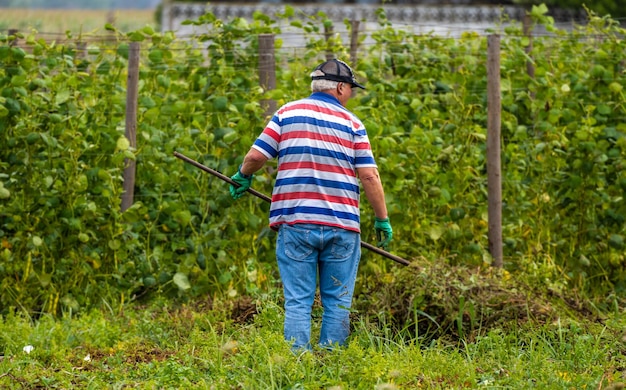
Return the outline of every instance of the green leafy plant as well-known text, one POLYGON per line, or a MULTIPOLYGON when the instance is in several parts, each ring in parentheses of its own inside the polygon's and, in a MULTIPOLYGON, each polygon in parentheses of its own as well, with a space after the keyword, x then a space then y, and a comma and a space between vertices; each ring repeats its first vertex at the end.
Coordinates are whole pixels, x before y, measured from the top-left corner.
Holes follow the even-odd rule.
MULTIPOLYGON (((268 206, 249 196, 233 204, 224 183, 174 158, 175 149, 227 175, 234 171, 267 120, 262 101, 273 98, 277 104, 308 94, 308 72, 329 52, 347 59, 349 46, 335 35, 326 40, 324 29, 332 26, 325 14, 304 16, 287 6, 278 19, 301 31, 306 43, 296 56, 276 40, 277 89, 264 91, 258 80, 258 34, 281 32, 276 20, 257 12, 253 20, 221 20, 210 13, 187 23, 207 31, 187 40, 148 27, 125 34, 110 25, 111 42, 84 41, 69 34, 66 43, 48 42, 34 34, 19 34, 23 48, 7 35, 0 35, 0 141, 0 211, 0 301, 2 313, 20 310, 31 313, 79 311, 94 305, 122 306, 125 302, 162 295, 183 300, 205 295, 234 297, 243 294, 274 294, 279 286, 273 251, 274 233, 266 227, 268 206), (130 44, 140 45, 137 148, 125 138, 126 84, 130 44), (135 204, 123 213, 119 210, 126 159, 136 161, 135 204)), ((591 15, 589 23, 569 31, 556 29, 540 6, 531 12, 535 25, 545 27, 553 35, 533 37, 533 48, 515 22, 501 30, 503 215, 506 268, 558 291, 568 288, 597 297, 624 293, 623 244, 625 211, 622 200, 626 183, 623 160, 625 103, 624 32, 611 18, 591 15)), ((411 33, 392 28, 382 10, 378 13, 379 29, 371 34, 373 43, 361 48, 354 69, 367 86, 348 105, 366 124, 385 187, 391 219, 395 232, 392 251, 410 259, 439 259, 451 265, 489 266, 485 145, 487 121, 486 37, 468 32, 457 38, 411 33)), ((391 263, 364 252, 362 272, 364 286, 392 267, 391 263)), ((274 164, 257 174, 253 188, 271 193, 274 164)), ((373 215, 363 201, 363 241, 373 241, 373 215)))

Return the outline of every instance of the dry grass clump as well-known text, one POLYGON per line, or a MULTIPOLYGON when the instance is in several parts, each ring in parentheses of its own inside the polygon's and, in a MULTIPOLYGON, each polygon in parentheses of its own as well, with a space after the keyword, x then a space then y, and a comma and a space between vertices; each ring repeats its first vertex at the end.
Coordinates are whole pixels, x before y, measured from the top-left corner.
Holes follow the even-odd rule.
POLYGON ((565 297, 548 289, 530 285, 507 271, 487 268, 452 266, 442 261, 416 262, 410 266, 394 268, 390 273, 384 275, 362 276, 362 287, 356 298, 354 307, 361 317, 373 318, 393 328, 394 332, 408 332, 409 337, 433 338, 460 339, 471 341, 477 336, 495 328, 511 329, 528 323, 545 324, 568 317, 580 319, 584 317, 593 320, 596 314, 584 303, 572 297, 565 297))

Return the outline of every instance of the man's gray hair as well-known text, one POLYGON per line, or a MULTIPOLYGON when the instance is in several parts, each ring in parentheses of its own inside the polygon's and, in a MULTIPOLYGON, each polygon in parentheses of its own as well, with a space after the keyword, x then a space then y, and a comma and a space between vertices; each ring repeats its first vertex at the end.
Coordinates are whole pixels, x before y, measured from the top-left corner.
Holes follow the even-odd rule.
POLYGON ((311 84, 311 88, 312 92, 319 92, 332 89, 335 89, 339 83, 340 82, 330 80, 320 79, 318 80, 312 80, 311 84))

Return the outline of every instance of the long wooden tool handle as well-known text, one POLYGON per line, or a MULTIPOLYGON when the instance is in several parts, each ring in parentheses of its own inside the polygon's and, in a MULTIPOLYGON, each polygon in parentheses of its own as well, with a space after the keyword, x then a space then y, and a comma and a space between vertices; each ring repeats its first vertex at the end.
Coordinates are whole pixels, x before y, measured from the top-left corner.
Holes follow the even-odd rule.
MULTIPOLYGON (((239 186, 239 184, 235 182, 229 177, 225 175, 194 160, 180 153, 175 151, 174 156, 202 170, 211 174, 232 185, 239 186)), ((271 198, 249 187, 246 191, 260 198, 269 203, 271 203, 271 198)))
MULTIPOLYGON (((239 186, 231 178, 188 157, 180 153, 175 151, 174 156, 202 170, 211 174, 232 185, 239 186)), ((398 263, 405 265, 405 266, 410 264, 409 260, 404 259, 372 245, 366 242, 361 241, 361 247, 365 248, 371 251, 381 255, 398 263)), ((249 187, 246 191, 271 204, 271 198, 249 187)))

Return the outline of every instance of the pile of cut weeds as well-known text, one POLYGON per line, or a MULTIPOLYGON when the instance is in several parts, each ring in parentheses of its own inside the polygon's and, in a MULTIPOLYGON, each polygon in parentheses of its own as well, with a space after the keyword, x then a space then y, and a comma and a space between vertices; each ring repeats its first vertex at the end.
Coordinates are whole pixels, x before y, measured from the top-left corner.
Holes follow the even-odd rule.
MULTIPOLYGON (((367 266, 360 269, 353 304, 353 324, 362 323, 370 324, 373 333, 390 331, 409 340, 418 338, 425 343, 435 339, 455 342, 462 340, 470 342, 494 329, 511 330, 527 325, 539 326, 569 319, 578 322, 600 322, 604 317, 591 302, 581 299, 574 292, 567 293, 553 290, 544 285, 531 285, 520 275, 510 273, 504 270, 491 267, 474 267, 451 265, 444 261, 413 260, 411 265, 394 267, 385 272, 367 266)), ((235 299, 221 302, 217 307, 210 299, 195 309, 201 311, 220 309, 236 324, 249 324, 258 313, 257 300, 248 296, 242 296, 235 299)), ((313 319, 321 320, 322 306, 317 293, 313 309, 313 319)), ((284 304, 280 298, 278 304, 284 304)))
POLYGON ((497 328, 504 329, 517 328, 526 324, 540 325, 566 319, 597 321, 602 317, 590 304, 574 296, 567 296, 543 286, 532 286, 515 275, 501 269, 491 268, 452 266, 443 261, 414 262, 406 267, 395 267, 386 274, 360 275, 354 302, 355 315, 381 328, 385 326, 408 337, 426 340, 439 339, 473 341, 475 337, 497 328))

